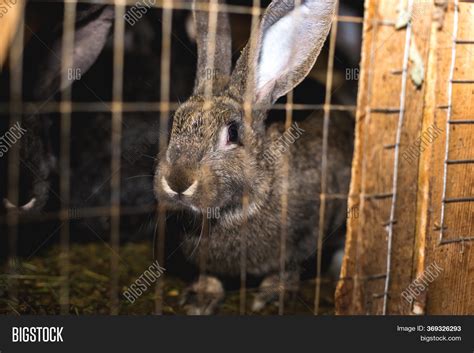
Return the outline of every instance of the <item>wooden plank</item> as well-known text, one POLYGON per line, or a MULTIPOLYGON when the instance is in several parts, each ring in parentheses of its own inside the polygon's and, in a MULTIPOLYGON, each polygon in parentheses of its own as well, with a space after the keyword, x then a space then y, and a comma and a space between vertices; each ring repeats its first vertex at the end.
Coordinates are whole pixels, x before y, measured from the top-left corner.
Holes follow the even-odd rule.
MULTIPOLYGON (((401 293, 412 281, 416 222, 418 163, 418 158, 407 160, 402 157, 403 152, 413 144, 419 136, 422 124, 424 88, 418 89, 408 76, 404 93, 405 105, 401 99, 403 83, 402 78, 407 36, 406 30, 396 30, 394 25, 386 25, 396 22, 398 2, 370 0, 366 4, 366 13, 361 71, 363 80, 360 82, 356 132, 356 142, 351 189, 351 195, 360 195, 350 199, 349 208, 359 205, 360 217, 349 221, 348 227, 346 256, 337 292, 337 313, 342 314, 362 314, 403 313, 410 310, 401 305, 401 293), (399 118, 403 122, 399 142, 398 163, 395 163, 395 148, 399 118), (394 217, 390 225, 393 198, 395 194, 394 217), (386 278, 385 274, 389 275, 388 294, 385 295, 386 278), (394 189, 394 174, 397 170, 396 187, 394 189), (389 227, 394 228, 389 240, 389 227), (405 110, 401 115, 400 108, 405 110)), ((414 17, 413 34, 410 39, 415 42, 426 65, 431 29, 431 15, 414 17)), ((432 5, 423 10, 428 14, 432 11, 432 5)))
POLYGON ((372 27, 375 22, 393 23, 396 2, 387 0, 369 0, 366 13, 356 129, 356 148, 354 157, 349 208, 358 205, 361 217, 349 220, 345 257, 341 276, 336 295, 336 309, 338 314, 384 314, 384 286, 387 263, 391 267, 386 314, 474 314, 474 308, 474 147, 474 97, 474 28, 472 24, 474 6, 473 2, 459 2, 458 26, 456 31, 454 0, 450 1, 441 29, 439 20, 431 21, 434 13, 438 20, 440 8, 424 1, 423 16, 414 16, 413 35, 426 69, 426 80, 419 91, 409 83, 407 87, 406 114, 399 147, 406 152, 421 136, 426 141, 411 161, 401 159, 398 168, 398 189, 396 197, 391 254, 391 261, 387 262, 387 236, 381 227, 381 220, 387 219, 387 210, 391 205, 390 187, 393 174, 393 158, 384 154, 384 148, 395 143, 390 138, 395 127, 393 120, 397 119, 396 103, 392 99, 400 94, 400 81, 391 79, 387 70, 397 64, 403 47, 402 39, 396 34, 388 36, 389 26, 372 27), (430 277, 429 286, 421 291, 414 302, 403 301, 402 294, 415 280, 430 277), (368 113, 375 104, 392 109, 385 112, 380 109, 368 113), (434 266, 440 269, 426 276, 434 266), (377 47, 377 54, 370 56, 372 49, 377 47), (443 224, 443 239, 439 239, 443 224))
MULTIPOLYGON (((433 157, 431 148, 428 148, 421 154, 419 164, 417 199, 416 224, 414 249, 413 278, 421 278, 425 272, 426 266, 426 245, 429 225, 427 216, 430 211, 430 190, 432 179, 431 161, 433 157)), ((437 57, 437 37, 440 29, 440 25, 438 21, 433 21, 431 28, 431 33, 427 65, 426 86, 424 100, 423 122, 422 131, 428 131, 435 126, 435 114, 437 109, 436 92, 436 85, 438 72, 436 63, 437 57)), ((411 303, 407 301, 402 303, 405 307, 404 313, 415 313, 420 314, 425 311, 426 299, 426 291, 422 293, 411 303)))
POLYGON ((362 127, 367 114, 366 110, 368 97, 367 93, 369 80, 369 72, 367 68, 372 61, 370 55, 370 51, 371 47, 374 43, 374 34, 376 25, 373 20, 376 7, 372 4, 366 1, 365 6, 365 14, 362 37, 363 36, 361 57, 359 91, 356 118, 356 125, 353 164, 350 189, 351 193, 348 204, 349 209, 354 206, 359 212, 359 217, 349 217, 347 224, 347 233, 345 249, 345 255, 336 292, 336 309, 337 313, 342 314, 361 313, 363 309, 361 305, 359 280, 356 269, 358 265, 357 262, 357 249, 358 245, 356 230, 358 229, 360 214, 360 208, 364 201, 359 195, 361 195, 361 168, 356 168, 362 164, 362 152, 365 148, 363 136, 364 131, 362 127))
MULTIPOLYGON (((426 265, 435 263, 443 269, 440 275, 430 286, 426 298, 425 312, 431 314, 474 314, 474 250, 472 241, 456 242, 460 238, 474 237, 474 202, 452 203, 445 207, 445 231, 442 238, 450 243, 439 245, 439 232, 442 196, 444 161, 446 141, 446 133, 432 146, 431 185, 430 212, 427 213, 428 228, 426 265)), ((451 2, 445 23, 446 30, 439 34, 436 54, 438 74, 435 91, 437 105, 444 105, 448 99, 449 71, 453 49, 452 37, 454 18, 454 5, 451 2)), ((447 169, 446 198, 465 198, 474 197, 474 164, 450 164, 447 169)), ((474 125, 450 125, 449 160, 468 160, 474 158, 474 125)), ((474 106, 474 84, 457 84, 453 86, 452 104, 452 120, 472 119, 474 106)), ((474 76, 474 44, 458 44, 456 48, 454 78, 459 79, 467 79, 474 76)), ((474 28, 471 23, 474 16, 474 3, 460 3, 459 12, 459 25, 457 38, 463 40, 474 39, 474 28)), ((446 109, 437 109, 435 116, 436 124, 445 127, 448 116, 446 109)))

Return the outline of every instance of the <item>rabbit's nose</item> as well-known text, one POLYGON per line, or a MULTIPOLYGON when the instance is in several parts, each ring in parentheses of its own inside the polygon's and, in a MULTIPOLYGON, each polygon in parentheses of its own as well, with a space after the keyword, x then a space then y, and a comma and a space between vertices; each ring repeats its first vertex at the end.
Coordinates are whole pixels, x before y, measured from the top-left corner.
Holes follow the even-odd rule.
POLYGON ((170 194, 181 194, 187 196, 192 196, 196 190, 198 182, 192 178, 189 174, 178 171, 172 171, 167 179, 163 177, 162 183, 165 190, 170 194))

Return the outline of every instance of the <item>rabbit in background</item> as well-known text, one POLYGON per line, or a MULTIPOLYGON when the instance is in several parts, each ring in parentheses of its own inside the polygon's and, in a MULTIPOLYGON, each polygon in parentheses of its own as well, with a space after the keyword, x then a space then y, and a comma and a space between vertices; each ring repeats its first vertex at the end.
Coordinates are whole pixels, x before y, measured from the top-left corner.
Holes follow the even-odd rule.
MULTIPOLYGON (((27 21, 25 34, 27 39, 27 43, 23 57, 23 100, 28 101, 41 102, 40 107, 53 100, 62 91, 73 84, 77 77, 70 77, 62 82, 62 24, 57 7, 47 8, 48 12, 38 4, 30 3, 25 18, 30 19, 32 13, 48 14, 46 18, 37 16, 42 22, 37 23, 33 20, 27 21)), ((23 116, 21 125, 27 132, 21 142, 20 164, 21 176, 20 185, 19 206, 15 205, 6 198, 6 176, 0 175, 1 180, 0 197, 2 201, 0 208, 13 209, 22 212, 37 212, 42 210, 50 199, 53 175, 58 168, 58 160, 53 151, 51 128, 53 123, 48 114, 42 114, 39 108, 36 113, 23 116)), ((112 6, 96 5, 79 5, 77 11, 75 22, 74 46, 72 55, 73 63, 72 68, 84 75, 94 63, 101 52, 105 44, 113 23, 114 11, 112 6)), ((7 98, 0 95, 0 100, 7 98)), ((18 63, 11 63, 12 67, 18 63)))
MULTIPOLYGON (((287 150, 273 158, 265 158, 265 153, 275 148, 285 131, 281 123, 265 124, 268 112, 277 99, 285 95, 302 81, 313 67, 329 32, 335 11, 336 0, 309 0, 296 2, 291 0, 273 0, 265 12, 259 27, 253 34, 231 74, 231 42, 228 18, 222 11, 217 14, 216 36, 209 34, 211 14, 195 4, 206 5, 208 1, 194 1, 198 54, 198 65, 193 95, 175 111, 168 149, 160 157, 154 180, 154 187, 158 202, 166 204, 169 209, 184 209, 203 217, 202 232, 188 230, 183 240, 182 249, 189 258, 206 272, 185 291, 182 300, 189 314, 214 314, 224 296, 224 288, 218 276, 240 275, 243 241, 246 249, 246 269, 249 274, 264 277, 252 305, 253 310, 258 311, 277 297, 283 280, 284 288, 295 291, 298 286, 300 263, 316 253, 320 205, 323 132, 321 120, 312 115, 297 126, 301 134, 287 150), (285 272, 280 276, 280 263, 282 226, 286 228, 285 272), (282 197, 286 192, 288 202, 286 224, 282 224, 282 197), (207 218, 208 209, 219 209, 219 217, 207 218), (246 118, 245 105, 251 99, 251 119, 246 118), (212 37, 215 37, 215 55, 209 52, 212 37), (287 180, 283 172, 286 158, 289 164, 287 180), (243 203, 243 195, 248 195, 247 207, 243 203)), ((335 113, 331 118, 328 140, 327 181, 326 194, 348 194, 352 148, 352 123, 335 113)), ((325 224, 324 234, 329 235, 339 224, 344 224, 346 216, 346 200, 331 199, 326 201, 325 224)))
MULTIPOLYGON (((82 112, 78 110, 73 112, 71 119, 70 160, 70 208, 79 212, 71 214, 71 242, 98 240, 90 228, 106 239, 110 236, 110 223, 106 217, 85 218, 81 217, 81 209, 110 206, 110 198, 111 124, 110 114, 102 112, 82 112)), ((0 160, 0 218, 9 210, 18 210, 23 217, 36 216, 41 212, 55 212, 61 205, 61 195, 59 189, 60 177, 65 172, 60 166, 60 138, 61 115, 54 113, 39 111, 22 117, 21 127, 28 130, 18 143, 21 147, 20 182, 18 202, 8 199, 8 155, 0 160)), ((113 44, 111 38, 115 14, 113 5, 77 4, 72 69, 80 73, 81 77, 71 76, 68 84, 72 86, 72 101, 77 102, 111 101, 113 44)), ((59 101, 62 90, 67 87, 61 87, 62 67, 62 23, 63 9, 60 3, 40 4, 28 3, 26 18, 30 12, 35 20, 51 24, 47 26, 35 25, 29 22, 25 34, 30 33, 30 38, 25 47, 23 70, 23 93, 25 101, 37 102, 38 108, 49 102, 59 101)), ((165 139, 167 132, 160 132, 155 112, 126 112, 124 116, 124 127, 121 141, 122 151, 121 180, 121 204, 125 207, 147 207, 152 210, 156 202, 152 190, 153 182, 154 158, 160 133, 165 139)), ((160 71, 156 69, 156 64, 160 59, 159 53, 161 33, 160 12, 150 11, 149 17, 143 19, 132 28, 128 27, 125 38, 133 37, 125 43, 124 90, 124 101, 159 101, 160 71), (155 22, 156 26, 146 27, 155 22), (143 31, 149 36, 144 38, 143 31)), ((187 79, 193 72, 193 57, 184 55, 178 43, 172 43, 172 56, 180 70, 173 69, 171 76, 175 83, 171 91, 172 97, 189 95, 194 84, 187 79)), ((58 225, 54 220, 46 222, 23 224, 19 238, 19 253, 28 255, 49 237, 58 225)), ((152 239, 154 230, 154 211, 138 215, 124 216, 121 231, 121 239, 128 241, 132 239, 152 239)), ((8 250, 7 238, 0 240, 0 262, 8 250)), ((0 116, 0 136, 8 128, 9 118, 0 116)), ((182 13, 177 13, 174 33, 184 33, 180 26, 182 13)), ((0 87, 8 87, 7 69, 0 78, 0 87)), ((0 89, 0 102, 8 100, 7 89, 0 89)), ((46 243, 51 247, 56 243, 54 238, 46 243)), ((5 230, 0 224, 0 234, 5 230)))

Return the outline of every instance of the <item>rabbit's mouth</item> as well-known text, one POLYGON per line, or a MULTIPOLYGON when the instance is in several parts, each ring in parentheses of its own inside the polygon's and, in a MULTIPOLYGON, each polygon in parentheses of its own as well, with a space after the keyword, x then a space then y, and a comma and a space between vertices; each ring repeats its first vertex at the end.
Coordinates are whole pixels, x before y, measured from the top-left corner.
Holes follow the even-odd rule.
POLYGON ((198 214, 206 214, 210 212, 219 212, 224 210, 226 202, 231 199, 223 198, 220 201, 216 201, 217 195, 198 179, 194 181, 184 190, 180 190, 170 185, 166 177, 162 176, 155 180, 155 189, 157 192, 158 199, 170 204, 170 206, 190 210, 198 214))
POLYGON ((199 183, 197 179, 188 187, 184 190, 174 189, 170 186, 165 176, 162 176, 160 180, 160 189, 165 193, 167 197, 175 203, 181 206, 189 207, 196 212, 201 212, 199 208, 193 202, 193 197, 195 194, 199 183))

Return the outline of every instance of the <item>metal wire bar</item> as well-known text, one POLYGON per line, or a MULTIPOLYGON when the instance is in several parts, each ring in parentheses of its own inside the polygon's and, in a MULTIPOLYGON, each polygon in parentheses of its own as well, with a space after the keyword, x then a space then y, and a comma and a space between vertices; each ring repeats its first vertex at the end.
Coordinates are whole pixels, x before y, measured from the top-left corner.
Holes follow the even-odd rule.
MULTIPOLYGON (((122 102, 122 112, 132 113, 135 112, 148 112, 175 111, 181 104, 177 102, 170 102, 166 104, 163 102, 122 102)), ((57 113, 61 111, 60 103, 56 102, 33 102, 22 102, 22 106, 18 108, 18 112, 24 114, 57 113)), ((113 112, 113 102, 102 102, 71 102, 71 110, 77 113, 86 112, 113 112)), ((293 103, 293 111, 299 110, 316 111, 324 111, 325 104, 303 104, 293 103)), ((330 111, 340 111, 353 112, 358 108, 353 105, 335 105, 333 104, 329 105, 330 111)), ((10 113, 10 104, 0 103, 0 113, 10 113)), ((272 106, 272 110, 287 110, 286 104, 278 103, 272 106)), ((84 116, 85 119, 90 116, 84 116)))
POLYGON ((401 110, 398 106, 397 108, 371 108, 370 111, 371 113, 375 113, 392 114, 400 114, 401 110))
POLYGON ((474 164, 474 159, 470 160, 448 160, 447 159, 446 164, 452 165, 467 164, 474 164))
POLYGON ((448 120, 447 123, 453 125, 467 125, 474 124, 474 120, 448 120))
MULTIPOLYGON (((450 130, 450 121, 452 121, 453 105, 453 82, 455 70, 457 48, 456 41, 459 29, 459 0, 454 0, 454 13, 452 37, 451 63, 449 76, 448 93, 448 104, 446 122, 446 136, 445 151, 443 175, 443 179, 442 200, 444 201, 447 197, 447 188, 448 166, 447 162, 449 158, 450 130)), ((441 203, 440 224, 439 242, 442 243, 444 234, 445 210, 446 201, 441 203)))
MULTIPOLYGON (((22 118, 21 112, 22 98, 22 81, 23 77, 22 73, 23 57, 24 25, 24 13, 22 9, 20 16, 18 30, 13 39, 9 56, 10 80, 10 122, 11 126, 17 123, 21 124, 22 118)), ((8 158, 8 200, 18 206, 19 194, 20 166, 20 149, 18 143, 10 147, 8 158)), ((8 271, 10 275, 15 275, 17 271, 17 252, 18 232, 19 216, 18 211, 10 208, 7 212, 8 242, 9 246, 8 253, 8 271)), ((9 297, 12 301, 11 308, 14 313, 16 313, 16 308, 18 292, 18 284, 17 280, 13 278, 9 278, 8 291, 9 297)))
MULTIPOLYGON (((209 0, 209 11, 208 32, 206 56, 207 56, 206 61, 207 68, 211 73, 215 73, 215 62, 216 44, 217 32, 218 10, 218 4, 217 0, 209 0)), ((210 104, 212 99, 213 87, 214 80, 205 80, 205 89, 204 93, 206 100, 206 104, 210 104)), ((196 7, 200 3, 196 2, 196 7)))
MULTIPOLYGON (((41 222, 55 220, 60 220, 61 216, 61 211, 43 211, 39 213, 23 214, 19 215, 19 222, 24 223, 28 223, 41 222)), ((100 217, 106 217, 110 215, 110 207, 106 206, 101 207, 93 207, 77 208, 73 209, 81 216, 77 219, 90 219, 100 217)), ((156 210, 155 206, 133 206, 128 207, 122 206, 120 209, 120 215, 125 216, 147 214, 156 210)), ((343 194, 326 194, 324 196, 326 200, 346 200, 350 196, 343 194)), ((7 217, 3 216, 0 216, 0 224, 7 224, 7 217)))
POLYGON ((364 194, 362 195, 364 199, 377 200, 383 200, 389 198, 393 198, 394 194, 391 192, 389 193, 370 194, 364 194))
MULTIPOLYGON (((209 13, 207 23, 206 54, 205 63, 207 72, 210 72, 212 77, 216 72, 216 54, 217 48, 216 44, 217 38, 219 9, 217 0, 209 0, 208 7, 209 13)), ((209 242, 210 222, 209 217, 206 212, 202 212, 202 225, 200 237, 200 241, 197 246, 199 247, 199 277, 198 281, 202 282, 202 286, 205 286, 205 278, 207 270, 207 260, 209 252, 209 242)), ((204 117, 212 108, 212 101, 215 81, 211 79, 206 79, 204 83, 204 96, 205 100, 203 112, 204 117)), ((205 307, 204 298, 204 290, 199 290, 197 294, 198 303, 200 308, 205 307)), ((201 3, 196 1, 192 4, 195 9, 200 8, 201 3)), ((206 165, 202 167, 206 170, 204 173, 209 174, 209 167, 206 165)), ((204 193, 208 194, 207 184, 204 183, 204 193)), ((202 67, 197 67, 197 75, 201 74, 202 67)), ((203 77, 198 77, 198 80, 203 80, 203 77)), ((198 66, 200 65, 201 58, 199 58, 198 66)), ((199 46, 204 43, 198 43, 199 46)), ((222 69, 217 67, 217 70, 222 69)))
MULTIPOLYGON (((289 172, 289 160, 290 156, 287 154, 283 154, 284 161, 282 171, 283 183, 283 187, 281 191, 281 197, 280 204, 281 202, 280 229, 280 257, 279 261, 280 271, 280 281, 278 289, 279 289, 278 314, 283 316, 284 312, 284 305, 286 285, 285 280, 288 277, 285 275, 286 267, 286 246, 288 235, 288 194, 289 172)), ((287 95, 287 107, 285 121, 285 131, 287 131, 291 126, 293 119, 293 112, 292 108, 293 98, 293 91, 290 91, 287 95)), ((295 1, 295 7, 298 5, 295 1)), ((294 56, 294 53, 290 54, 294 56)))
MULTIPOLYGON (((289 194, 288 196, 289 188, 288 189, 289 181, 289 166, 291 155, 284 153, 283 158, 282 174, 283 182, 283 186, 281 192, 280 203, 281 207, 280 220, 280 249, 279 268, 280 266, 278 293, 278 314, 283 316, 284 312, 285 296, 287 281, 289 277, 286 273, 287 250, 286 248, 288 236, 288 214, 289 194)), ((285 115, 285 131, 289 130, 292 124, 293 120, 293 109, 294 95, 292 90, 287 95, 287 99, 285 115)), ((301 5, 301 0, 295 0, 294 7, 296 8, 301 5)), ((291 49, 290 57, 292 57, 296 54, 294 48, 291 49)), ((290 75, 289 81, 292 81, 292 76, 290 75)))
POLYGON ((452 84, 474 84, 474 80, 470 79, 454 79, 450 81, 452 84))
MULTIPOLYGON (((42 212, 27 214, 22 214, 18 216, 22 224, 25 223, 42 222, 46 221, 59 220, 61 219, 61 211, 56 211, 46 212, 42 211, 42 212)), ((88 219, 102 217, 106 217, 110 215, 110 206, 104 206, 102 207, 77 208, 69 210, 78 214, 81 216, 75 218, 76 220, 81 219, 88 219)), ((135 215, 146 214, 157 209, 155 206, 135 206, 133 207, 121 207, 120 212, 121 216, 135 215)), ((0 224, 7 224, 6 217, 0 217, 0 224)))
MULTIPOLYGON (((408 69, 410 49, 412 34, 412 23, 410 20, 407 25, 404 52, 402 81, 400 99, 400 109, 396 137, 396 145, 394 149, 394 161, 392 187, 392 194, 393 194, 390 211, 390 218, 388 227, 386 275, 383 299, 383 315, 387 315, 387 311, 389 296, 389 288, 391 276, 391 263, 392 249, 395 215, 397 198, 398 184, 398 176, 399 166, 400 148, 402 129, 405 118, 406 92, 407 92, 408 69)), ((408 0, 408 13, 412 13, 414 4, 414 0, 408 0)))
POLYGON ((474 40, 468 40, 460 39, 456 39, 455 42, 457 44, 474 44, 474 40))
MULTIPOLYGON (((164 131, 168 131, 168 124, 170 113, 169 101, 170 97, 171 48, 172 16, 172 8, 163 9, 162 18, 162 34, 161 64, 160 75, 161 79, 160 88, 160 100, 164 105, 165 109, 160 112, 160 130, 164 131)), ((157 213, 158 220, 157 229, 157 235, 158 239, 155 250, 157 254, 158 263, 163 267, 165 266, 165 250, 166 228, 166 208, 159 203, 157 213)), ((163 295, 164 283, 160 279, 155 286, 155 313, 159 315, 163 313, 163 295)), ((158 153, 164 153, 167 149, 167 139, 160 135, 159 144, 159 149, 158 153)))
POLYGON ((454 239, 443 239, 440 243, 439 241, 439 245, 444 245, 456 243, 462 243, 468 241, 474 241, 474 236, 464 236, 466 237, 462 237, 454 239))
MULTIPOLYGON (((219 12, 225 12, 230 14, 251 15, 255 14, 259 17, 265 9, 260 6, 258 7, 252 7, 241 5, 223 4, 219 4, 217 10, 219 12)), ((150 2, 146 4, 158 9, 190 10, 192 10, 192 2, 188 0, 175 0, 171 1, 167 0, 156 0, 154 4, 150 2)), ((363 23, 363 17, 355 16, 348 16, 343 15, 335 17, 338 22, 357 23, 363 23)), ((42 0, 42 2, 49 3, 67 3, 75 0, 42 0)), ((136 0, 123 0, 124 4, 127 6, 135 6, 137 2, 136 0)), ((99 0, 81 0, 77 3, 90 4, 97 4, 99 0)), ((197 8, 204 11, 209 11, 209 5, 205 4, 200 4, 197 8)), ((100 4, 114 4, 114 0, 101 0, 100 4)), ((395 23, 394 21, 391 25, 395 23)))
MULTIPOLYGON (((242 234, 240 248, 240 279, 239 302, 239 311, 242 316, 246 313, 246 309, 247 295, 246 291, 247 273, 247 243, 249 203, 249 192, 248 187, 245 187, 243 192, 242 205, 243 218, 244 222, 242 228, 242 234)), ((249 70, 247 80, 245 93, 243 98, 244 104, 243 108, 244 112, 244 135, 249 131, 250 131, 253 124, 252 110, 253 96, 252 92, 254 88, 253 84, 255 76, 254 70, 249 70)), ((260 0, 253 0, 252 4, 251 35, 249 42, 250 43, 248 61, 247 67, 252 68, 252 59, 255 55, 258 43, 255 31, 258 30, 258 26, 260 18, 260 9, 261 5, 260 0)), ((250 153, 246 143, 246 156, 250 153)), ((247 158, 245 156, 245 165, 249 164, 247 158)))
POLYGON ((69 222, 70 194, 70 152, 71 130, 71 87, 68 83, 68 71, 73 69, 74 38, 76 11, 76 4, 74 1, 65 4, 64 9, 63 34, 62 39, 61 86, 66 87, 61 94, 61 115, 60 148, 60 198, 61 204, 60 217, 60 221, 62 225, 60 232, 60 243, 61 251, 59 257, 59 263, 61 279, 60 297, 59 299, 62 314, 69 314, 69 274, 70 267, 69 256, 69 239, 70 235, 69 222))
POLYGON ((120 212, 121 154, 122 126, 122 122, 123 114, 122 110, 124 59, 124 41, 125 25, 123 17, 125 13, 125 4, 124 0, 115 0, 114 40, 113 61, 113 105, 112 120, 111 167, 112 175, 110 183, 111 189, 111 206, 110 210, 111 222, 111 247, 113 250, 111 256, 111 287, 110 291, 111 305, 111 314, 116 316, 119 312, 119 273, 118 269, 119 265, 120 222, 120 212))
MULTIPOLYGON (((332 27, 329 43, 329 54, 326 84, 326 89, 324 113, 322 147, 321 174, 321 190, 318 229, 317 244, 316 282, 314 308, 314 314, 318 316, 320 307, 321 293, 322 252, 323 241, 325 229, 326 203, 325 195, 327 191, 328 167, 328 143, 330 110, 329 106, 331 105, 333 85, 334 65, 336 45, 338 26, 338 22, 334 21, 332 27)), ((339 1, 336 2, 336 13, 339 13, 339 1)))
POLYGON ((447 198, 442 200, 442 202, 446 204, 447 203, 461 203, 474 202, 474 197, 465 197, 463 198, 447 198))

